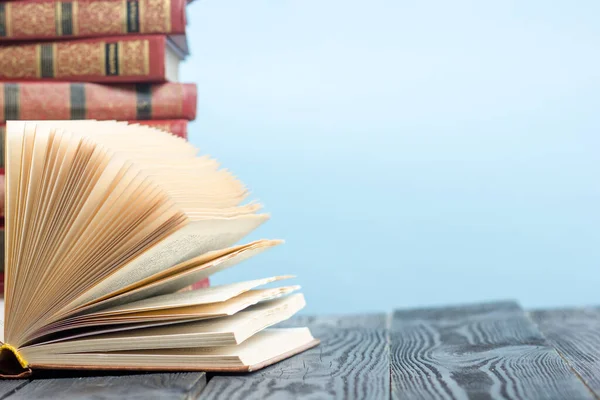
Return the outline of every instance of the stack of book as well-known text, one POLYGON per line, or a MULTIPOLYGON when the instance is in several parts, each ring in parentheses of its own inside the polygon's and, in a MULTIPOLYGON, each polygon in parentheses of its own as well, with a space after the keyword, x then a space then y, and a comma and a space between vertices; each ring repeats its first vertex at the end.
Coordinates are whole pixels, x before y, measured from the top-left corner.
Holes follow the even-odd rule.
MULTIPOLYGON (((14 0, 0 2, 0 142, 4 147, 5 123, 9 120, 74 120, 85 119, 108 120, 123 120, 156 127, 182 137, 187 137, 187 122, 196 118, 196 88, 194 84, 179 83, 178 68, 180 63, 188 54, 186 35, 186 0, 14 0)), ((4 192, 4 149, 0 150, 0 183, 4 192)), ((1 247, 4 252, 4 222, 2 218, 1 247)), ((200 287, 208 284, 206 280, 194 285, 200 287)))

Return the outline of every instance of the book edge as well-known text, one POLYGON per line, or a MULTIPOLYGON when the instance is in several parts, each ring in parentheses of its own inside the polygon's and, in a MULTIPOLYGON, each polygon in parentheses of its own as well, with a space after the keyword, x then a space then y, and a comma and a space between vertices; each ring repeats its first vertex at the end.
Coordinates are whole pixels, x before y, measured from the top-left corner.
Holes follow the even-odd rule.
POLYGON ((80 365, 32 364, 29 365, 34 374, 36 370, 86 370, 109 371, 154 371, 177 372, 230 372, 234 373, 239 372, 253 372, 274 364, 312 348, 320 344, 320 339, 314 339, 300 346, 259 363, 251 365, 236 367, 213 367, 204 368, 160 367, 156 366, 136 367, 108 366, 80 365))

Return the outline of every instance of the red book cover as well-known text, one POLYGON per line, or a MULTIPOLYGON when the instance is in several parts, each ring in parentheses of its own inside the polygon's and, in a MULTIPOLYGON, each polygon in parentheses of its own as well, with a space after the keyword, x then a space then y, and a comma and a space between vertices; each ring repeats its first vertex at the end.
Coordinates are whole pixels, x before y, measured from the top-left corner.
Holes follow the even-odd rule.
POLYGON ((210 278, 205 278, 191 285, 180 290, 181 292, 185 292, 209 287, 210 286, 209 279, 210 278))
POLYGON ((106 38, 97 38, 27 44, 14 44, 0 46, 0 80, 7 82, 18 81, 53 81, 98 82, 163 82, 167 80, 166 69, 166 35, 137 35, 106 38))
POLYGON ((204 288, 206 288, 210 286, 209 282, 209 278, 206 278, 202 280, 197 282, 191 286, 191 289, 194 290, 204 288))
POLYGON ((47 0, 26 0, 10 2, 0 2, 0 40, 36 40, 115 36, 131 34, 184 34, 186 25, 185 8, 185 0, 101 0, 73 0, 69 1, 47 0))
POLYGON ((166 83, 162 84, 132 84, 106 85, 87 83, 50 82, 46 83, 32 82, 20 82, 18 83, 0 83, 0 123, 9 120, 58 120, 81 119, 114 120, 164 120, 177 119, 194 120, 196 113, 197 92, 195 84, 166 83))

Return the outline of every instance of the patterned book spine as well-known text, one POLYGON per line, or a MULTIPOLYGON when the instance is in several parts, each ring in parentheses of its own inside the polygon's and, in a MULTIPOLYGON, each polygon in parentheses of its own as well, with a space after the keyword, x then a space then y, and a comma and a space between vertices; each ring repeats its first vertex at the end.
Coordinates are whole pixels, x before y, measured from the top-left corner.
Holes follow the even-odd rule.
POLYGON ((58 38, 70 38, 112 36, 131 34, 181 34, 185 32, 185 0, 104 0, 100 1, 86 0, 61 1, 53 0, 26 0, 15 2, 0 2, 0 40, 36 40, 58 38))
POLYGON ((87 82, 165 82, 165 55, 166 37, 159 35, 77 40, 4 46, 0 46, 0 80, 7 81, 53 80, 87 82))
POLYGON ((192 84, 168 83, 155 85, 143 84, 104 85, 88 83, 72 83, 62 82, 44 83, 0 83, 0 123, 9 120, 62 120, 75 119, 120 120, 164 120, 177 119, 194 120, 196 113, 196 86, 192 84))

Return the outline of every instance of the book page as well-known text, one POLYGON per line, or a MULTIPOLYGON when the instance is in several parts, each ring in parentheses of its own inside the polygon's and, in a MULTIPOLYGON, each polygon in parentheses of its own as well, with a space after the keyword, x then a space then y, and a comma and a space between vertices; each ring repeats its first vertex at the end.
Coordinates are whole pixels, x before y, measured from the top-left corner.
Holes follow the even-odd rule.
POLYGON ((285 329, 265 329, 239 345, 216 347, 204 347, 148 350, 137 350, 112 352, 108 358, 107 353, 99 352, 75 354, 63 354, 59 357, 54 354, 36 353, 27 348, 22 350, 22 354, 35 367, 58 367, 62 366, 90 368, 115 367, 122 369, 136 369, 142 367, 149 369, 163 370, 167 369, 171 370, 226 371, 253 371, 317 345, 318 341, 311 334, 308 328, 289 328, 285 329))
MULTIPOLYGON (((234 175, 208 156, 197 156, 197 149, 186 140, 152 128, 111 121, 9 122, 7 133, 6 224, 6 301, 4 339, 17 348, 63 338, 115 330, 136 329, 164 324, 175 324, 232 316, 258 303, 276 299, 297 290, 297 285, 263 290, 257 286, 288 278, 284 276, 260 279, 185 293, 178 291, 217 272, 230 267, 280 243, 273 240, 262 240, 239 246, 233 246, 268 219, 268 214, 258 214, 261 204, 246 201, 249 191, 234 175)), ((284 313, 282 308, 259 314, 240 331, 211 339, 214 345, 249 336, 258 329, 290 314, 289 306, 284 313)))
POLYGON ((99 284, 77 299, 70 307, 75 307, 86 303, 157 273, 181 262, 207 252, 231 246, 268 219, 268 215, 246 215, 233 218, 223 218, 209 219, 191 222, 166 238, 131 262, 121 268, 99 284))
MULTIPOLYGON (((136 288, 132 290, 76 310, 76 314, 87 314, 111 307, 125 304, 151 297, 174 292, 189 286, 218 272, 231 267, 252 257, 268 249, 281 243, 281 241, 262 240, 253 243, 249 246, 242 246, 231 253, 227 252, 223 255, 215 259, 207 258, 209 261, 198 265, 183 263, 190 269, 183 269, 175 268, 172 270, 180 271, 171 275, 165 275, 162 271, 156 275, 162 277, 157 280, 150 279, 148 284, 136 288)), ((200 256, 197 261, 204 261, 206 257, 200 256)))
POLYGON ((257 287, 265 285, 269 283, 292 278, 292 276, 279 276, 218 286, 182 292, 177 292, 159 296, 152 297, 139 301, 111 308, 98 312, 92 315, 123 315, 127 313, 164 309, 197 305, 223 302, 257 287))
POLYGON ((104 326, 118 324, 136 324, 150 322, 178 322, 216 318, 233 315, 253 305, 266 301, 273 300, 294 292, 300 288, 299 285, 269 289, 257 289, 249 291, 223 302, 188 306, 159 310, 144 311, 120 315, 99 316, 93 315, 85 315, 72 318, 45 327, 37 334, 41 337, 50 334, 67 330, 91 327, 97 327, 100 331, 104 326))
POLYGON ((248 307, 258 303, 278 298, 298 290, 301 286, 291 286, 263 289, 256 289, 247 291, 225 301, 202 304, 196 304, 192 303, 178 307, 166 308, 161 308, 137 311, 133 310, 129 310, 125 313, 95 314, 83 315, 64 322, 63 323, 71 323, 71 321, 100 321, 104 322, 126 321, 139 322, 159 318, 172 319, 195 318, 213 318, 228 315, 232 315, 248 307))
POLYGON ((302 294, 294 294, 283 298, 264 302, 226 318, 218 318, 174 325, 107 333, 85 337, 73 336, 35 345, 29 347, 31 352, 56 354, 101 351, 113 351, 146 349, 222 346, 238 344, 265 328, 289 318, 305 306, 305 301, 302 294))

